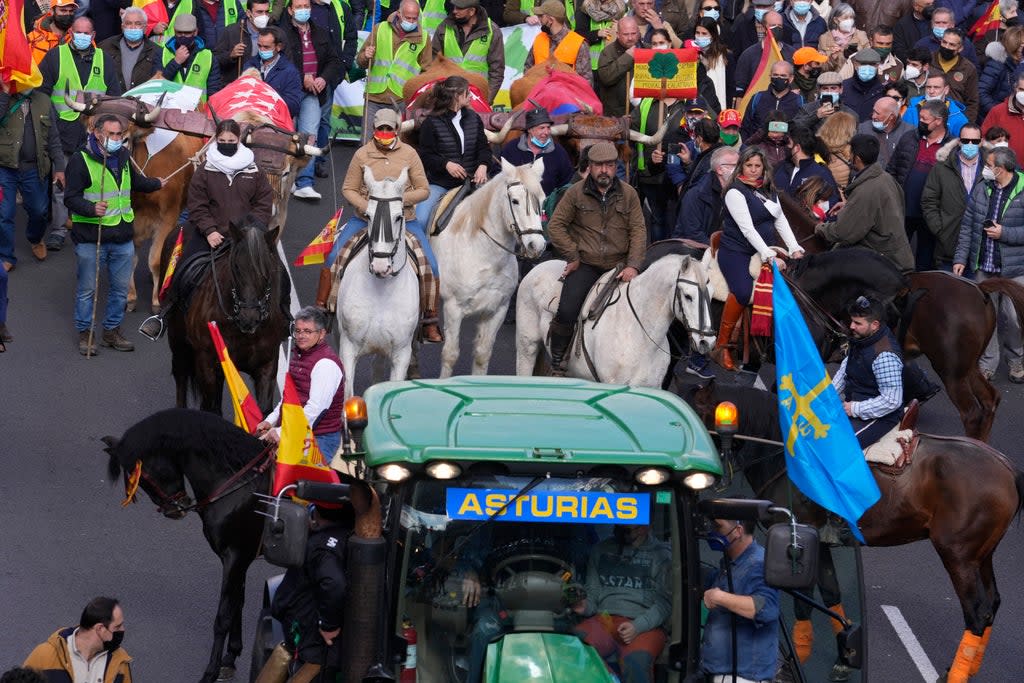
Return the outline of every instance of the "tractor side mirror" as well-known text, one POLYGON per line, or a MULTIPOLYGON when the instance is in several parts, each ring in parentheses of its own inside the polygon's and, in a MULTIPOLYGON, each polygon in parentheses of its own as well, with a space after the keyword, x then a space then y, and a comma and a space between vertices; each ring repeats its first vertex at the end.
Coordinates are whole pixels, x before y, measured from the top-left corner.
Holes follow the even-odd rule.
POLYGON ((305 551, 309 528, 309 514, 305 506, 289 501, 281 501, 276 516, 267 516, 264 527, 263 540, 264 559, 269 563, 282 567, 301 567, 305 559, 305 551))
POLYGON ((766 582, 773 587, 785 589, 810 589, 815 583, 817 578, 818 556, 819 546, 817 530, 811 526, 793 523, 781 523, 770 526, 767 531, 765 546, 765 572, 766 582))
POLYGON ((846 626, 837 635, 837 647, 840 660, 852 668, 861 669, 863 664, 863 635, 860 624, 856 623, 851 623, 846 626))

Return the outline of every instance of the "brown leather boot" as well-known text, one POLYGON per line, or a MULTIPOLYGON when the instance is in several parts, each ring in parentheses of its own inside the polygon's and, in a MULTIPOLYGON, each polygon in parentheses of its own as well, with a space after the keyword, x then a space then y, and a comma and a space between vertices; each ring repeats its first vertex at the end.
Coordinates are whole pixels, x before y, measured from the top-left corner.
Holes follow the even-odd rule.
POLYGON ((428 322, 424 322, 422 328, 422 334, 423 342, 428 343, 440 343, 444 341, 443 335, 439 327, 438 320, 438 315, 436 310, 428 310, 424 312, 424 319, 428 322))
POLYGON ((330 295, 332 284, 332 275, 330 267, 322 267, 319 274, 318 286, 315 299, 315 305, 320 308, 327 309, 327 302, 330 295))
POLYGON ((743 312, 744 307, 731 293, 725 303, 715 347, 712 352, 712 357, 720 366, 729 371, 734 371, 736 367, 730 349, 731 337, 738 321, 743 312))

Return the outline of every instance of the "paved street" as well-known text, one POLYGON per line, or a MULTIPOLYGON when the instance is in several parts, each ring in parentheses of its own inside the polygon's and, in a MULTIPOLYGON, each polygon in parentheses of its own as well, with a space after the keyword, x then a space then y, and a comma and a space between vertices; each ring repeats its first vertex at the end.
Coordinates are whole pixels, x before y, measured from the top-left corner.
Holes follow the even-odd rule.
MULTIPOLYGON (((152 344, 133 331, 148 313, 129 313, 124 331, 137 344, 134 354, 102 348, 99 356, 88 360, 77 353, 77 337, 72 324, 75 260, 70 247, 35 263, 24 240, 23 215, 19 215, 17 240, 19 265, 11 274, 9 326, 16 339, 0 357, 3 416, 0 420, 0 549, 0 611, 8 624, 0 633, 0 671, 23 660, 32 647, 58 628, 75 623, 87 599, 105 593, 121 599, 126 617, 125 649, 133 656, 136 681, 177 683, 197 680, 206 664, 220 582, 219 562, 207 546, 195 514, 177 522, 162 518, 144 495, 138 504, 122 510, 123 485, 106 479, 107 458, 99 438, 107 434, 119 435, 136 421, 175 402, 167 342, 152 344)), ((911 683, 924 680, 919 671, 925 659, 940 673, 950 664, 963 629, 961 610, 939 559, 927 543, 898 548, 865 550, 865 583, 869 593, 869 665, 870 681, 911 683), (924 652, 914 662, 881 606, 896 606, 924 652)), ((1024 564, 1024 530, 1014 523, 995 557, 1003 600, 983 668, 974 680, 980 683, 1019 680, 1021 671, 1018 625, 1024 621, 1024 594, 1020 569, 1024 564)), ((995 383, 1003 396, 991 443, 1024 468, 1022 415, 1024 388, 1007 382, 1004 366, 995 383)), ((282 244, 290 262, 324 224, 335 207, 330 180, 317 180, 324 199, 316 205, 293 201, 282 244)), ((238 681, 247 681, 251 639, 263 579, 279 570, 260 561, 250 569, 244 632, 245 650, 239 661, 238 681)), ((962 434, 959 419, 944 393, 922 409, 920 430, 943 434, 962 434)), ((514 372, 513 325, 501 328, 491 372, 514 372)), ((312 302, 318 267, 293 269, 297 292, 303 304, 312 302)), ((421 365, 424 376, 437 376, 439 346, 423 348, 421 365)), ((336 149, 334 186, 339 187, 353 148, 336 149)), ((364 361, 357 374, 357 391, 366 387, 369 365, 364 361)), ((149 300, 148 276, 140 290, 140 301, 149 300)), ((469 358, 463 358, 456 371, 468 372, 469 358)))

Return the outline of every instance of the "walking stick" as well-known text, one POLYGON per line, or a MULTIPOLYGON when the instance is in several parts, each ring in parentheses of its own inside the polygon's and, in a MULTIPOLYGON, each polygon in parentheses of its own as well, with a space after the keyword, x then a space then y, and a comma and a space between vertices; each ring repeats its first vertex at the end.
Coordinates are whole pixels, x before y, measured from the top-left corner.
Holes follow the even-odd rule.
MULTIPOLYGON (((98 222, 97 227, 94 288, 92 300, 92 306, 91 319, 87 343, 87 348, 86 357, 89 358, 95 355, 93 346, 96 317, 99 281, 100 269, 100 255, 102 228, 102 224, 98 222)), ((103 202, 106 174, 107 170, 106 163, 108 157, 105 144, 100 148, 103 165, 103 171, 101 174, 101 178, 98 203, 103 202)))
MULTIPOLYGON (((237 73, 236 78, 240 78, 242 68, 243 58, 244 52, 242 56, 241 54, 237 59, 237 73)), ((245 27, 244 21, 239 21, 240 30, 239 43, 243 44, 245 27)))

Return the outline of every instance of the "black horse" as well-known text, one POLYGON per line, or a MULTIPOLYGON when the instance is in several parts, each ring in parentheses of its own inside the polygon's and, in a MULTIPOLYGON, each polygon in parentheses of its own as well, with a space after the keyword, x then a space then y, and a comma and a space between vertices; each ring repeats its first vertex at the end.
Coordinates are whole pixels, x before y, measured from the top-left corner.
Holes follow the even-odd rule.
POLYGON ((233 677, 236 659, 242 650, 242 621, 246 574, 260 547, 262 520, 256 513, 256 493, 269 493, 273 468, 273 454, 266 444, 218 416, 194 410, 171 409, 156 413, 129 428, 120 439, 109 435, 103 438, 109 456, 108 473, 113 483, 123 473, 128 498, 134 498, 134 483, 149 495, 160 513, 171 519, 181 519, 192 509, 201 516, 205 538, 221 560, 223 569, 220 599, 214 626, 214 644, 201 683, 233 677), (191 486, 194 503, 186 488, 186 479, 191 486))

